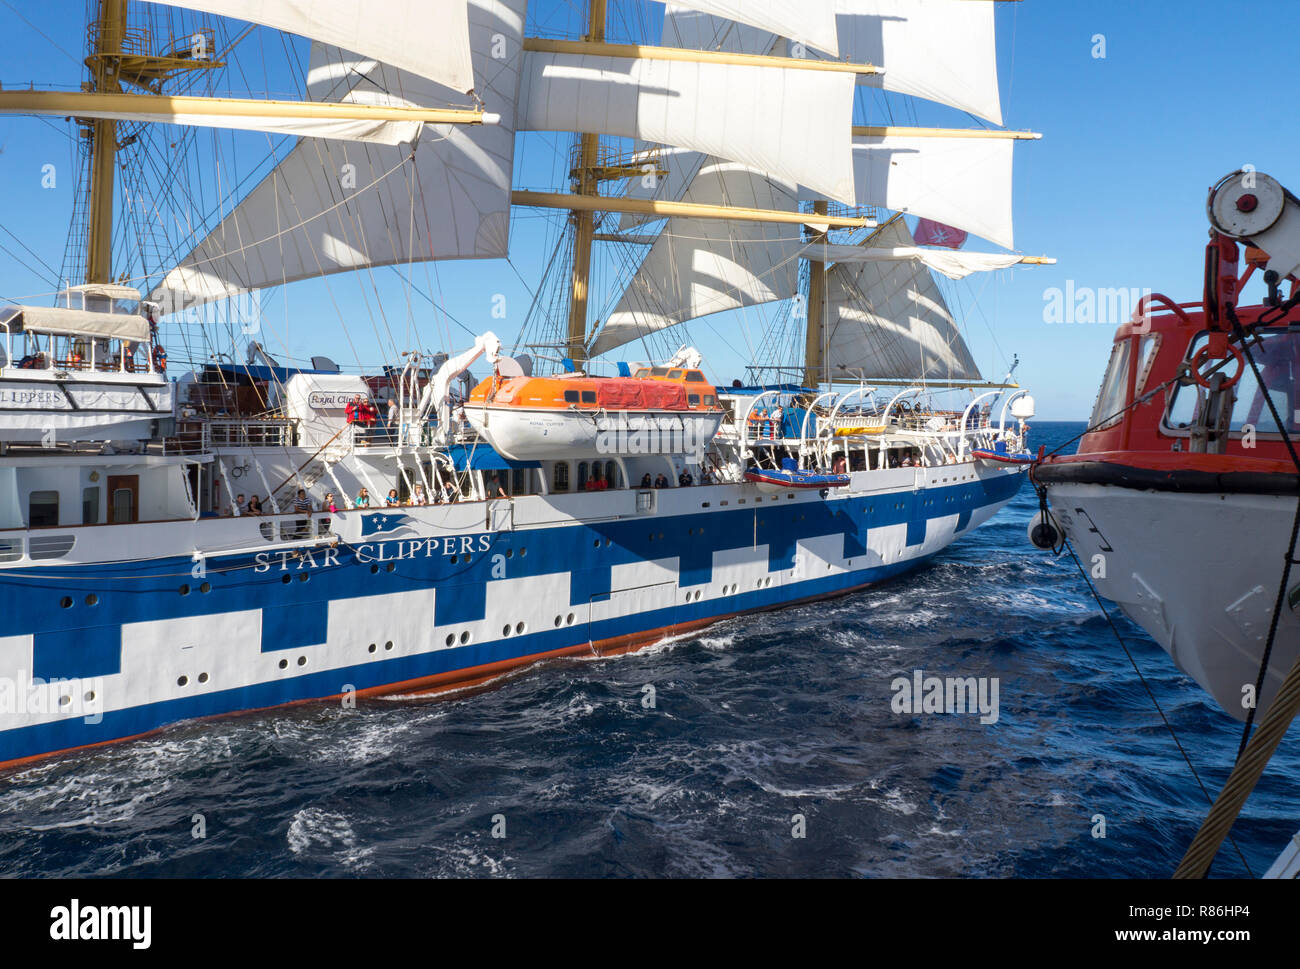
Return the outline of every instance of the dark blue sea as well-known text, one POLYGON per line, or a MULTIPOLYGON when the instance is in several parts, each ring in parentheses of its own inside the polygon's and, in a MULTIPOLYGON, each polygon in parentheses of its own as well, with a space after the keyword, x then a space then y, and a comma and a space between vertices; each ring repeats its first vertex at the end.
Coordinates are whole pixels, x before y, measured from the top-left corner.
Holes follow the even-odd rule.
MULTIPOLYGON (((1071 560, 1031 549, 1024 533, 1037 501, 1028 485, 1002 514, 911 575, 842 599, 732 620, 628 656, 539 664, 480 691, 433 700, 363 700, 355 711, 325 704, 171 729, 148 739, 80 754, 0 776, 0 873, 8 876, 469 877, 573 876, 1168 877, 1207 810, 1206 799, 1071 560), (920 670, 926 675, 997 678, 999 720, 984 725, 978 715, 894 713, 891 682, 920 670)), ((1137 627, 1117 617, 1118 629, 1210 792, 1217 793, 1233 760, 1240 731, 1137 627)), ((1222 850, 1212 875, 1260 875, 1300 826, 1300 730, 1292 730, 1234 830, 1237 847, 1222 850)), ((1083 426, 1034 422, 1032 441, 1053 448, 1083 426)))

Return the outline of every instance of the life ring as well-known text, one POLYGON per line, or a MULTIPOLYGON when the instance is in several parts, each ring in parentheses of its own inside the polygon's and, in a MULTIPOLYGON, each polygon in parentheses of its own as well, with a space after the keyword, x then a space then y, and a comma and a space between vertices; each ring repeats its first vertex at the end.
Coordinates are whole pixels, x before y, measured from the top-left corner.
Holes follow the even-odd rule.
MULTIPOLYGON (((1201 372, 1201 368, 1209 358, 1210 348, 1208 344, 1199 349, 1193 356, 1190 364, 1192 379, 1199 385, 1207 389, 1212 389, 1209 377, 1201 372)), ((1226 376, 1219 389, 1228 389, 1237 383, 1243 374, 1246 365, 1240 349, 1231 343, 1226 347, 1237 363, 1237 370, 1230 378, 1226 376)))

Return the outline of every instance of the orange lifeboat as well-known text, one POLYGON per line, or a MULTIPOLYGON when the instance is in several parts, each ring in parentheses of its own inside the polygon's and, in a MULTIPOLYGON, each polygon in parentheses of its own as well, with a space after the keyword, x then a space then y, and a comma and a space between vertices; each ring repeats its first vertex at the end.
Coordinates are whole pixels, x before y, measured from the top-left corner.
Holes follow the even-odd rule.
POLYGON ((487 378, 474 388, 464 408, 472 425, 499 452, 515 460, 564 459, 600 454, 679 454, 700 451, 715 435, 724 415, 715 389, 698 370, 658 368, 667 372, 661 376, 646 369, 634 377, 571 376, 487 378))

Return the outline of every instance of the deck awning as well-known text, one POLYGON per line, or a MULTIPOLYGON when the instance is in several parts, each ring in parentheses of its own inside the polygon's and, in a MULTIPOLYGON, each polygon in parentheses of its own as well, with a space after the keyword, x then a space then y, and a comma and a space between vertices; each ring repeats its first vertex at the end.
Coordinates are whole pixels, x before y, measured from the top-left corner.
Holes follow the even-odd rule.
POLYGON ((447 452, 456 471, 493 471, 540 468, 540 463, 536 461, 517 461, 504 457, 488 444, 480 443, 471 446, 455 445, 448 448, 447 452))
POLYGON ((136 315, 104 313, 55 307, 16 306, 7 319, 0 318, 0 333, 7 327, 10 334, 28 331, 61 336, 116 339, 140 343, 147 342, 151 339, 149 323, 144 317, 136 315))

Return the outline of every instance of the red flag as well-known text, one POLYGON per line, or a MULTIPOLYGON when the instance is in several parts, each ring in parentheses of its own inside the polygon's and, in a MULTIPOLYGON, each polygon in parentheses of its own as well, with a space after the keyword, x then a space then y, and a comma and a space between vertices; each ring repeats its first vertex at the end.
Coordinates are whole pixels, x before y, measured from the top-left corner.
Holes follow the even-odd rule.
POLYGON ((952 249, 959 249, 965 242, 968 236, 967 232, 924 218, 919 218, 914 236, 915 242, 920 245, 931 245, 945 247, 952 249))

